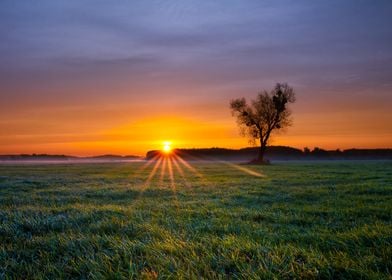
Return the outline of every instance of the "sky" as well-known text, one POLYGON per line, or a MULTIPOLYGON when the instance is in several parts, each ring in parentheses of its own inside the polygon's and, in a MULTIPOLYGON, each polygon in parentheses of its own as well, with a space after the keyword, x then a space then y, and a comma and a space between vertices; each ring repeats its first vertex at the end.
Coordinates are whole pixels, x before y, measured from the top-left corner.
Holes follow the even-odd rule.
POLYGON ((1 0, 0 5, 0 154, 39 153, 85 155, 108 154, 131 154, 144 155, 148 150, 160 148, 164 141, 171 141, 173 146, 179 148, 216 147, 237 148, 248 146, 248 140, 240 136, 235 119, 231 116, 229 105, 231 99, 241 97, 252 99, 262 90, 269 90, 278 82, 286 82, 296 90, 297 101, 292 107, 294 126, 272 137, 270 144, 298 147, 319 147, 331 149, 392 147, 392 1, 333 0, 329 1, 246 1, 241 0, 209 1, 132 1, 44 0, 30 1, 1 0))

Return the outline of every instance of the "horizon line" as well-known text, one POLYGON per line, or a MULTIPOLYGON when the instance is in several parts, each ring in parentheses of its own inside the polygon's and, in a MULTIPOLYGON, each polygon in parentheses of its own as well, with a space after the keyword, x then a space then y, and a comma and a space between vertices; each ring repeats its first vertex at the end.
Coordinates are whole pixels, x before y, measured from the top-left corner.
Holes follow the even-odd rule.
MULTIPOLYGON (((89 155, 58 153, 33 152, 29 153, 5 153, 7 154, 0 153, 0 157, 3 156, 20 156, 24 155, 31 156, 61 156, 81 158, 86 158, 107 156, 107 157, 111 156, 118 157, 144 157, 150 152, 154 152, 161 151, 161 149, 152 149, 146 151, 143 156, 137 153, 133 154, 123 154, 109 153, 89 154, 89 155)), ((276 145, 271 145, 267 147, 284 147, 291 148, 299 150, 304 151, 305 148, 309 148, 311 152, 312 151, 317 148, 322 150, 329 151, 336 151, 341 150, 339 151, 356 150, 392 150, 392 147, 379 147, 375 148, 357 147, 353 147, 344 149, 340 148, 330 149, 325 149, 321 147, 317 146, 313 146, 312 148, 308 147, 299 148, 294 146, 276 145)), ((202 147, 196 148, 195 147, 189 148, 173 148, 173 150, 192 150, 215 149, 223 149, 237 151, 245 149, 252 149, 250 148, 258 149, 258 146, 247 146, 240 148, 230 148, 214 146, 212 147, 206 147, 200 148, 202 147)))

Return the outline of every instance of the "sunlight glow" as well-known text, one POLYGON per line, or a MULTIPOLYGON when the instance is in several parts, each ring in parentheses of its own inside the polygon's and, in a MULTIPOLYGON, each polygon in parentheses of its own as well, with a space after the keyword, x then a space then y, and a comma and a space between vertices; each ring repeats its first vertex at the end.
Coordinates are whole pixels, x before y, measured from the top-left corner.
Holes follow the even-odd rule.
POLYGON ((172 150, 171 146, 171 142, 167 141, 166 141, 164 142, 163 143, 163 152, 167 154, 171 153, 172 150))

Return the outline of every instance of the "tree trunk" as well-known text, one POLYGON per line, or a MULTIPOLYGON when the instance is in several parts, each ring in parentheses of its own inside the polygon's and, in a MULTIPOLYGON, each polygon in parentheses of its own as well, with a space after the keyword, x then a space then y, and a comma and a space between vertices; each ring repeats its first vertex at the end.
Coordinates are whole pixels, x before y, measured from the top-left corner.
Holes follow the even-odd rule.
POLYGON ((264 162, 264 154, 266 149, 266 145, 265 144, 262 140, 261 138, 260 141, 260 145, 257 161, 261 163, 264 162))

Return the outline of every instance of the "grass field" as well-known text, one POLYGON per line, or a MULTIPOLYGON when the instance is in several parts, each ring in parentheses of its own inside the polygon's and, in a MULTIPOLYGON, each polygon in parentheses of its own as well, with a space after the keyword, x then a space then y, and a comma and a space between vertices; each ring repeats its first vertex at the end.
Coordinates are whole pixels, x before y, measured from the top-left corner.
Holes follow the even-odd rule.
POLYGON ((373 162, 276 163, 270 166, 253 167, 247 166, 238 168, 222 163, 191 163, 196 170, 189 169, 183 164, 170 163, 155 169, 155 176, 151 176, 154 164, 142 169, 143 163, 74 164, 65 165, 0 165, 0 279, 59 279, 81 278, 102 279, 145 278, 198 278, 219 279, 300 278, 391 279, 392 267, 392 162, 373 162), (249 174, 243 167, 263 175, 249 174))

